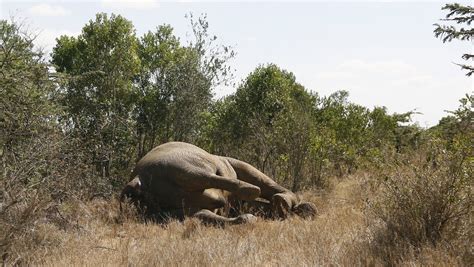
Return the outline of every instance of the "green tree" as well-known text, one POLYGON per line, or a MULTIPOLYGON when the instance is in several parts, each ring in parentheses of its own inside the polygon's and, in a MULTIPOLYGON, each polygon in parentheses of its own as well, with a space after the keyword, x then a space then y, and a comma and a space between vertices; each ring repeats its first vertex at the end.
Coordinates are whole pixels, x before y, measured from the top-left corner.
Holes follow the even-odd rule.
POLYGON ((397 152, 402 152, 403 148, 411 144, 411 148, 415 148, 416 144, 414 143, 419 136, 421 130, 417 127, 412 125, 403 126, 400 124, 409 122, 414 112, 409 112, 398 114, 397 113, 390 115, 385 107, 375 107, 371 112, 369 116, 370 118, 370 130, 371 136, 370 136, 372 147, 379 151, 395 148, 397 152))
POLYGON ((460 106, 455 111, 449 111, 450 115, 442 118, 437 125, 429 129, 429 131, 433 136, 442 140, 446 143, 446 148, 452 151, 461 151, 459 150, 470 151, 474 146, 471 141, 474 139, 474 94, 467 94, 459 100, 460 106))
POLYGON ((363 163, 369 161, 370 163, 386 158, 385 152, 389 152, 395 148, 399 139, 404 139, 401 123, 405 123, 409 121, 412 112, 390 115, 385 107, 376 107, 371 112, 368 108, 349 102, 349 95, 347 91, 338 91, 327 97, 321 98, 319 102, 314 115, 314 119, 316 127, 316 134, 312 136, 311 154, 316 168, 313 180, 316 184, 325 184, 323 173, 330 173, 333 169, 339 177, 343 175, 347 172, 351 173, 357 169, 363 163))
POLYGON ((316 97, 308 93, 303 86, 297 83, 293 74, 271 64, 266 66, 261 66, 251 73, 239 87, 235 94, 219 101, 212 119, 212 124, 215 128, 210 132, 214 143, 220 140, 220 145, 214 145, 214 149, 222 153, 241 158, 250 162, 265 172, 296 190, 300 188, 305 177, 303 173, 309 149, 308 143, 311 129, 311 115, 316 101, 316 97))
POLYGON ((140 62, 137 52, 137 41, 132 23, 121 16, 113 14, 109 17, 106 13, 101 13, 83 27, 82 32, 78 37, 61 36, 53 50, 52 61, 58 72, 68 75, 67 81, 61 88, 62 102, 66 108, 67 114, 62 120, 70 131, 82 138, 92 153, 92 158, 98 169, 103 176, 109 176, 112 165, 126 167, 130 157, 128 151, 133 141, 131 113, 136 95, 133 85, 133 79, 139 70, 140 62))
MULTIPOLYGON (((474 8, 470 6, 466 6, 455 3, 456 4, 447 4, 441 9, 448 10, 448 13, 443 21, 452 22, 463 26, 460 27, 462 28, 458 28, 453 25, 446 25, 434 24, 436 27, 434 31, 436 37, 440 38, 444 43, 452 41, 454 39, 469 41, 473 39, 474 33, 474 29, 470 26, 474 19, 474 8)), ((472 65, 462 64, 457 64, 467 71, 466 75, 471 76, 474 72, 474 68, 472 65)), ((473 54, 466 53, 461 57, 465 60, 472 60, 474 56, 473 54)))
POLYGON ((212 101, 212 91, 217 85, 227 82, 231 73, 227 61, 233 57, 235 53, 228 47, 215 44, 217 37, 211 36, 208 31, 208 24, 205 16, 195 20, 191 14, 190 18, 193 38, 188 44, 182 44, 173 33, 173 29, 168 25, 159 26, 154 32, 150 31, 141 38, 139 44, 139 53, 142 64, 142 68, 137 83, 140 94, 136 112, 139 139, 139 155, 142 155, 156 144, 172 140, 178 141, 197 142, 200 138, 204 120, 212 101))
POLYGON ((320 135, 317 145, 321 147, 318 150, 322 157, 327 157, 327 161, 332 162, 340 177, 344 174, 343 168, 351 172, 357 168, 358 159, 364 154, 368 144, 367 131, 369 123, 369 112, 367 108, 348 102, 348 91, 339 91, 331 95, 322 99, 315 115, 315 119, 320 135), (324 148, 327 151, 320 150, 324 148))
POLYGON ((141 69, 136 83, 138 88, 139 96, 135 111, 137 124, 137 132, 139 140, 138 145, 138 158, 155 146, 156 142, 162 142, 167 140, 171 132, 170 104, 173 99, 173 87, 177 77, 173 77, 173 70, 177 59, 183 55, 183 50, 178 39, 173 34, 171 26, 164 25, 157 28, 155 33, 150 31, 140 39, 138 52, 141 60, 141 69))

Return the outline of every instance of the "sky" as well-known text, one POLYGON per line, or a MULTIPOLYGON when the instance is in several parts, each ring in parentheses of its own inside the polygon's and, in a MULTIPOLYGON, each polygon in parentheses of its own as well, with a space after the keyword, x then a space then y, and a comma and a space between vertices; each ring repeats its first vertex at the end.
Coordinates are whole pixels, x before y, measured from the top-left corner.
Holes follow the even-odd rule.
MULTIPOLYGON (((190 24, 185 15, 191 13, 195 15, 207 14, 210 32, 218 37, 218 43, 232 46, 237 55, 230 63, 235 70, 235 83, 239 85, 258 65, 273 63, 284 69, 293 72, 298 82, 310 90, 324 97, 339 90, 349 91, 349 101, 369 107, 384 106, 391 112, 401 113, 413 110, 422 114, 414 115, 414 121, 423 127, 434 126, 442 116, 448 115, 445 110, 455 110, 459 105, 459 98, 474 91, 474 80, 463 72, 455 63, 464 63, 460 56, 465 53, 473 53, 473 43, 468 41, 456 41, 445 43, 433 36, 434 23, 441 23, 446 14, 441 8, 447 2, 439 1, 311 1, 301 2, 277 1, 168 1, 142 0, 52 1, 0 0, 0 14, 2 19, 9 19, 13 16, 18 20, 24 20, 31 30, 40 33, 35 43, 50 52, 55 43, 55 39, 61 35, 78 35, 85 24, 100 12, 120 14, 133 22, 138 37, 162 24, 170 24, 183 42, 189 40, 190 24)), ((236 86, 219 86, 214 92, 217 98, 233 93, 236 86)))

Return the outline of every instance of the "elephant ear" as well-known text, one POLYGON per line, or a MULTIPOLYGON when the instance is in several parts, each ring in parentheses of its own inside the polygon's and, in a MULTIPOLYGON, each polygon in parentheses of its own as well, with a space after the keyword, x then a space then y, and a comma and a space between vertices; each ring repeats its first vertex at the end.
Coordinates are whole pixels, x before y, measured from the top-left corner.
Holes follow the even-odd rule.
POLYGON ((310 219, 314 218, 317 214, 318 212, 316 207, 313 203, 307 202, 300 202, 302 203, 296 205, 292 210, 292 211, 300 217, 304 219, 310 219))

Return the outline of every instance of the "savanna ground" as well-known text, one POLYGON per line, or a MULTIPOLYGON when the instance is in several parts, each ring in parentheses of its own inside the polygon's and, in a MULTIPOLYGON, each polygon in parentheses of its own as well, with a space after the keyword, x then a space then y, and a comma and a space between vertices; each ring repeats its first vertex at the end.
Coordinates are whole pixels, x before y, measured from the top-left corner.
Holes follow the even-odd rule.
MULTIPOLYGON (((472 251, 465 251, 468 255, 461 253, 456 246, 445 246, 442 242, 436 246, 424 245, 416 249, 409 246, 402 248, 391 246, 381 240, 384 224, 370 213, 369 204, 377 196, 370 192, 369 173, 360 173, 342 178, 328 191, 308 191, 299 195, 305 199, 317 204, 319 215, 312 220, 304 220, 294 217, 284 221, 260 219, 257 223, 244 225, 228 226, 221 228, 204 226, 194 219, 187 219, 183 222, 173 221, 164 225, 139 221, 128 208, 121 215, 117 199, 108 200, 98 199, 87 202, 72 202, 64 203, 55 210, 48 219, 36 222, 38 225, 27 240, 18 239, 12 250, 11 265, 94 266, 144 266, 157 265, 161 266, 218 265, 246 266, 255 265, 263 266, 274 265, 299 266, 332 265, 371 265, 380 266, 394 263, 408 266, 429 265, 446 266, 467 265, 472 258, 472 251)), ((460 244, 466 250, 468 244, 460 244)))

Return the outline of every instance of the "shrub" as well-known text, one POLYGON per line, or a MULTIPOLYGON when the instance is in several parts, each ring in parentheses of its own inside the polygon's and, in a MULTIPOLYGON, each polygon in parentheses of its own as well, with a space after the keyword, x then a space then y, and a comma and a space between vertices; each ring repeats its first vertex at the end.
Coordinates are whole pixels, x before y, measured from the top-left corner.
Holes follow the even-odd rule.
MULTIPOLYGON (((420 152, 417 156, 405 157, 390 174, 386 175, 381 183, 381 190, 373 208, 374 213, 383 223, 384 227, 378 233, 378 240, 376 246, 382 246, 381 250, 395 246, 404 249, 416 249, 427 243, 436 246, 441 241, 449 242, 466 233, 466 229, 472 229, 472 204, 474 199, 472 193, 473 175, 473 161, 468 151, 464 150, 458 151, 447 151, 438 144, 434 144, 424 153, 420 152)), ((404 256, 402 253, 396 257, 404 256)))
POLYGON ((72 201, 83 200, 88 200, 99 195, 105 197, 109 196, 115 192, 111 187, 110 183, 101 183, 97 176, 93 175, 88 159, 87 154, 76 140, 58 133, 50 133, 46 134, 40 134, 27 142, 17 145, 15 149, 3 155, 3 171, 0 177, 0 230, 0 254, 4 262, 19 263, 23 260, 19 256, 26 245, 33 247, 41 245, 42 241, 35 238, 38 222, 47 221, 63 229, 67 228, 71 223, 68 219, 63 217, 59 209, 60 205, 66 200, 72 201))

